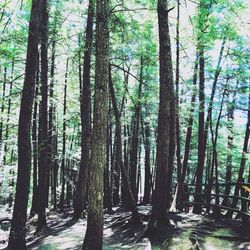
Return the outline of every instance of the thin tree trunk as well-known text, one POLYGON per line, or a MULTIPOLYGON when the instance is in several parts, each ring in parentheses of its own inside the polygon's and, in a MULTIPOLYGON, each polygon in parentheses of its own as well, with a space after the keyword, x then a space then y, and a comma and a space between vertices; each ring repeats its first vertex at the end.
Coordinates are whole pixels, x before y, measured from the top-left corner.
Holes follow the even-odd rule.
MULTIPOLYGON (((243 150, 241 158, 240 167, 238 173, 237 184, 236 182, 234 193, 235 198, 234 198, 232 203, 231 206, 232 208, 236 208, 238 201, 237 195, 238 197, 239 195, 240 187, 239 182, 244 182, 243 176, 246 163, 247 159, 248 146, 249 142, 250 132, 250 96, 249 94, 248 101, 248 110, 247 123, 246 128, 244 141, 243 150)), ((233 211, 228 211, 226 216, 231 218, 233 215, 233 211)))
POLYGON ((46 221, 46 210, 48 197, 46 196, 48 195, 47 191, 49 183, 48 180, 49 175, 48 162, 48 109, 48 19, 47 0, 40 0, 40 20, 41 42, 41 98, 41 108, 39 114, 41 118, 41 127, 39 127, 39 133, 41 133, 41 140, 39 146, 38 173, 38 219, 37 232, 45 228, 47 224, 46 221))
POLYGON ((149 123, 145 123, 145 175, 144 188, 144 192, 143 203, 146 204, 150 204, 151 188, 151 178, 150 161, 150 154, 151 150, 150 145, 150 125, 149 123))
POLYGON ((53 101, 54 95, 54 81, 55 61, 55 47, 56 43, 54 39, 52 42, 52 49, 51 66, 50 75, 51 79, 49 89, 49 113, 48 134, 48 164, 50 169, 51 177, 51 202, 54 208, 56 208, 56 200, 54 200, 54 191, 55 187, 54 184, 55 166, 55 158, 54 139, 53 141, 55 131, 54 130, 54 108, 55 110, 54 103, 54 99, 53 101))
MULTIPOLYGON (((33 162, 33 179, 32 200, 32 204, 30 212, 30 218, 37 214, 38 210, 38 181, 37 183, 38 173, 37 169, 38 167, 38 152, 37 133, 37 122, 38 104, 38 100, 39 80, 39 65, 38 65, 36 82, 35 97, 35 99, 33 111, 32 132, 32 136, 33 162)), ((38 63, 39 61, 39 55, 38 57, 38 63)))
POLYGON ((191 107, 189 116, 188 121, 188 125, 186 134, 185 145, 184 159, 183 159, 181 175, 181 181, 179 185, 178 186, 178 192, 177 197, 178 207, 181 211, 184 207, 184 185, 187 172, 188 162, 189 157, 190 153, 190 148, 192 136, 193 126, 194 117, 195 105, 197 89, 196 90, 197 81, 198 61, 198 53, 197 53, 194 67, 193 82, 193 91, 191 99, 191 107))
POLYGON ((67 101, 67 92, 68 74, 68 69, 69 59, 67 59, 66 64, 65 77, 64 92, 63 119, 63 139, 62 144, 63 142, 62 157, 61 169, 62 183, 62 187, 61 191, 60 200, 59 206, 62 211, 64 209, 65 195, 65 186, 66 180, 65 171, 66 153, 66 119, 67 101))
POLYGON ((131 209, 132 213, 132 216, 134 223, 140 223, 140 220, 138 212, 136 205, 136 202, 133 195, 132 189, 130 186, 128 177, 124 164, 122 157, 122 142, 121 123, 120 119, 121 117, 122 111, 119 111, 115 95, 111 72, 111 68, 110 66, 109 73, 109 88, 111 96, 112 103, 115 116, 116 124, 116 153, 118 164, 119 167, 122 172, 123 181, 126 192, 127 201, 129 209, 131 209))
POLYGON ((86 194, 86 185, 89 165, 90 151, 90 144, 91 122, 90 117, 91 109, 90 98, 91 100, 90 78, 91 60, 91 56, 93 36, 93 30, 94 8, 94 0, 89 0, 88 15, 86 31, 85 49, 84 54, 83 77, 82 81, 81 104, 81 119, 82 131, 81 158, 80 169, 77 183, 76 188, 76 193, 74 201, 74 218, 76 219, 80 218, 81 214, 83 210, 84 203, 84 199, 86 194))
POLYGON ((222 204, 223 206, 227 206, 229 200, 227 196, 230 195, 231 187, 232 167, 232 159, 233 155, 232 152, 233 148, 234 128, 234 112, 235 108, 236 94, 237 92, 235 91, 233 95, 233 99, 231 103, 228 99, 227 109, 228 115, 227 113, 228 123, 227 130, 228 128, 227 150, 228 148, 227 155, 227 160, 226 179, 226 184, 225 191, 224 195, 226 195, 223 200, 222 204))
POLYGON ((13 82, 14 66, 14 57, 12 61, 11 74, 11 80, 9 90, 9 94, 8 103, 7 114, 6 129, 5 136, 4 153, 4 158, 3 160, 4 166, 7 162, 8 145, 9 129, 10 113, 12 105, 11 101, 12 97, 13 82))
POLYGON ((204 120, 205 98, 205 91, 204 93, 205 85, 205 65, 204 50, 204 46, 200 44, 199 49, 199 102, 199 118, 198 139, 198 164, 196 174, 196 184, 194 202, 196 202, 196 204, 194 204, 193 211, 195 213, 200 214, 202 210, 202 207, 200 203, 202 202, 202 188, 203 172, 205 156, 204 141, 204 120))
MULTIPOLYGON (((209 204, 211 200, 211 193, 213 185, 214 171, 215 169, 215 174, 216 186, 215 184, 216 189, 216 193, 217 195, 219 194, 218 189, 218 168, 217 149, 218 132, 219 130, 220 120, 222 115, 222 111, 224 103, 224 99, 226 91, 227 86, 225 86, 225 89, 222 96, 222 99, 220 108, 219 113, 216 124, 215 132, 213 132, 212 123, 213 125, 212 118, 211 116, 210 121, 210 125, 212 144, 213 148, 212 155, 212 160, 211 175, 209 179, 208 184, 206 196, 206 203, 209 204)), ((219 209, 217 208, 215 208, 215 214, 217 218, 219 215, 219 209)), ((216 196, 216 205, 219 205, 219 198, 220 197, 216 196)), ((209 213, 210 207, 209 205, 207 208, 207 213, 209 213)))
MULTIPOLYGON (((1 112, 3 115, 5 108, 5 101, 6 89, 7 73, 7 69, 8 68, 4 67, 4 73, 3 90, 2 97, 1 112)), ((3 119, 1 116, 0 123, 0 154, 2 153, 1 150, 2 151, 3 135, 3 119)))
POLYGON ((140 116, 141 108, 141 97, 142 93, 143 75, 143 58, 141 55, 140 70, 140 76, 138 90, 138 100, 136 104, 135 110, 135 114, 133 118, 132 125, 132 139, 130 155, 130 167, 131 171, 130 182, 133 195, 136 202, 137 202, 138 198, 137 189, 137 169, 138 151, 139 131, 140 116))

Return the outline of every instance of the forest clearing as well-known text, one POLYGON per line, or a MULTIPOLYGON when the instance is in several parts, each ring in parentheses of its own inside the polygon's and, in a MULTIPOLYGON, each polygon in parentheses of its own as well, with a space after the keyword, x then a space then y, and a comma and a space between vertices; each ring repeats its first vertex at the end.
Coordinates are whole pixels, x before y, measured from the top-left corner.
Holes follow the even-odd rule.
POLYGON ((113 249, 216 250, 250 249, 250 172, 249 149, 250 125, 250 2, 246 0, 16 0, 1 0, 0 7, 0 249, 15 250, 58 250, 62 249, 105 250, 113 249))

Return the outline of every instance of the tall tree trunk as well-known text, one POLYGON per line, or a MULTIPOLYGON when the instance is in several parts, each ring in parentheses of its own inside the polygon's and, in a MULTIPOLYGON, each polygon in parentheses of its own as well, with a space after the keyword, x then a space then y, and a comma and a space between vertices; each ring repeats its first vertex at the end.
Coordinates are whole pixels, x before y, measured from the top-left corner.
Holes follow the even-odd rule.
MULTIPOLYGON (((211 200, 211 193, 213 185, 214 171, 215 169, 215 178, 216 182, 215 184, 216 190, 216 194, 219 195, 218 188, 218 168, 217 149, 218 132, 219 130, 220 120, 222 115, 222 111, 224 103, 224 99, 227 86, 225 86, 225 89, 222 96, 222 99, 220 108, 219 113, 216 124, 215 131, 213 131, 212 124, 213 124, 212 120, 212 116, 210 119, 210 125, 212 144, 213 148, 212 153, 212 159, 211 176, 209 177, 207 190, 206 195, 206 203, 209 204, 211 200)), ((219 214, 219 210, 216 206, 214 210, 215 212, 215 214, 218 218, 219 214)), ((219 205, 219 198, 220 197, 216 196, 216 205, 219 205)), ((207 213, 209 213, 210 207, 209 205, 207 208, 207 213)))
MULTIPOLYGON (((38 65, 36 82, 35 97, 35 99, 33 111, 32 132, 32 139, 33 159, 33 179, 32 200, 32 204, 30 212, 30 217, 33 217, 38 211, 38 184, 37 180, 38 176, 37 170, 38 166, 38 152, 37 133, 37 122, 38 104, 38 100, 39 80, 39 65, 38 65)), ((39 55, 38 57, 38 63, 39 61, 39 55)))
POLYGON ((122 139, 121 122, 120 117, 121 119, 122 110, 119 111, 115 95, 114 87, 113 85, 111 71, 111 66, 109 69, 109 87, 112 103, 115 116, 116 124, 116 154, 118 166, 122 173, 123 182, 126 194, 127 202, 129 208, 132 212, 132 216, 134 223, 139 223, 140 221, 135 199, 133 195, 132 189, 130 185, 128 177, 124 164, 122 157, 122 139))
POLYGON ((170 37, 168 19, 168 1, 158 0, 158 9, 157 7, 158 15, 159 36, 160 54, 160 98, 158 118, 157 145, 157 153, 156 160, 157 164, 155 184, 155 189, 153 195, 153 201, 152 214, 150 222, 151 226, 156 227, 160 224, 169 223, 168 217, 166 211, 170 203, 171 185, 169 182, 173 177, 171 176, 173 167, 170 163, 171 155, 170 155, 173 151, 175 145, 175 141, 170 139, 171 134, 175 134, 174 126, 176 119, 172 116, 174 112, 173 107, 173 103, 175 106, 175 96, 173 76, 172 65, 170 37))
POLYGON ((90 118, 91 108, 90 101, 91 97, 90 82, 91 57, 93 35, 93 30, 94 8, 94 0, 89 0, 88 15, 86 31, 86 35, 84 55, 83 76, 82 82, 81 105, 81 121, 82 129, 81 160, 79 174, 77 183, 76 188, 76 193, 74 201, 74 216, 76 219, 80 218, 81 214, 83 210, 84 200, 86 192, 86 187, 87 177, 89 165, 90 151, 91 123, 90 118))
POLYGON ((131 168, 130 182, 133 195, 136 202, 137 202, 138 198, 137 189, 137 169, 138 151, 139 131, 140 116, 141 108, 141 97, 142 93, 143 75, 143 58, 141 55, 140 68, 140 76, 138 90, 138 100, 135 107, 135 112, 132 123, 132 139, 130 155, 130 170, 131 168))
POLYGON ((226 195, 223 200, 222 205, 224 206, 228 205, 228 199, 227 195, 230 195, 231 186, 232 168, 232 159, 233 155, 232 152, 233 148, 234 128, 234 112, 235 108, 236 94, 237 92, 235 91, 233 95, 233 100, 230 102, 228 98, 227 111, 227 115, 228 123, 227 127, 228 131, 227 146, 227 160, 226 179, 226 183, 225 192, 224 194, 226 195))
MULTIPOLYGON (((211 8, 213 3, 213 1, 208 2, 203 0, 200 0, 198 7, 198 24, 199 34, 197 40, 198 45, 197 46, 199 54, 199 113, 199 117, 198 140, 198 163, 196 173, 195 172, 196 178, 196 184, 194 202, 195 202, 193 210, 194 213, 201 213, 202 209, 201 203, 203 199, 202 192, 203 173, 204 167, 206 146, 207 136, 207 131, 209 124, 205 124, 205 64, 205 43, 204 34, 209 26, 208 22, 208 18, 211 12, 211 8)), ((219 66, 219 74, 220 72, 220 63, 219 66)), ((221 53, 222 56, 223 49, 221 53)))
POLYGON ((193 126, 194 117, 195 105, 197 89, 196 90, 197 81, 198 61, 198 53, 197 53, 194 67, 193 82, 193 91, 191 99, 191 107, 189 116, 188 121, 188 125, 186 133, 185 144, 185 149, 183 163, 182 162, 181 180, 180 184, 178 186, 178 192, 177 197, 178 207, 181 211, 184 207, 184 185, 187 172, 188 163, 190 151, 190 147, 191 143, 193 126))
MULTIPOLYGON (((112 212, 112 198, 111 193, 112 195, 111 188, 110 173, 111 159, 111 155, 110 148, 113 146, 110 146, 110 141, 112 145, 112 133, 110 133, 110 116, 107 123, 107 127, 106 150, 106 163, 104 173, 104 207, 107 208, 109 214, 110 213, 112 212)), ((109 102, 109 115, 111 112, 111 105, 109 102)))
MULTIPOLYGON (((2 97, 1 112, 3 115, 5 108, 5 101, 6 89, 7 73, 7 69, 8 68, 4 67, 4 73, 3 90, 2 97)), ((3 119, 1 116, 0 121, 0 154, 2 153, 1 150, 2 151, 3 135, 3 119)))
POLYGON ((53 97, 54 99, 54 82, 55 62, 55 49, 56 43, 54 39, 52 42, 51 68, 50 71, 50 77, 51 77, 49 89, 49 113, 48 134, 48 165, 50 170, 51 196, 51 202, 55 210, 56 206, 56 201, 54 198, 55 186, 54 186, 55 166, 55 150, 54 135, 55 131, 54 130, 54 108, 55 110, 54 102, 53 97))
POLYGON ((213 82, 211 95, 210 98, 208 105, 208 109, 207 114, 204 131, 204 151, 206 151, 207 142, 208 134, 208 130, 210 123, 211 118, 212 120, 213 103, 216 90, 217 84, 221 70, 221 62, 223 58, 223 54, 225 46, 226 40, 226 38, 224 38, 222 43, 220 51, 217 65, 213 82))
POLYGON ((182 168, 181 159, 181 149, 180 134, 180 130, 179 111, 179 78, 180 78, 179 74, 180 54, 180 39, 179 35, 180 17, 180 0, 177 0, 177 15, 176 34, 176 84, 175 82, 176 86, 176 146, 177 166, 177 182, 179 186, 181 182, 181 172, 182 168))
POLYGON ((39 231, 46 227, 46 219, 47 195, 48 195, 47 190, 49 184, 48 179, 49 175, 48 162, 48 125, 47 127, 48 121, 48 19, 47 0, 40 0, 40 15, 41 48, 41 98, 41 107, 39 115, 41 118, 41 127, 39 128, 41 136, 41 140, 39 146, 38 172, 38 220, 37 231, 39 231))
POLYGON ((91 249, 101 250, 103 243, 103 175, 106 162, 106 130, 108 106, 108 94, 107 90, 109 78, 109 31, 108 27, 109 7, 109 2, 106 0, 96 0, 96 49, 95 90, 93 116, 93 132, 91 148, 91 156, 89 176, 89 182, 88 199, 89 203, 88 212, 88 221, 86 233, 82 248, 85 250, 93 250, 91 249))
POLYGON ((4 156, 3 160, 4 166, 7 162, 8 145, 9 129, 10 114, 12 103, 11 101, 12 97, 13 81, 14 68, 15 62, 13 57, 11 71, 11 80, 9 90, 8 106, 7 111, 7 115, 6 128, 5 137, 4 152, 4 156))
MULTIPOLYGON (((247 122, 245 134, 243 149, 241 158, 240 167, 238 173, 237 184, 236 182, 234 193, 235 198, 234 198, 232 203, 231 206, 232 208, 236 208, 238 201, 237 195, 238 196, 239 196, 240 186, 239 182, 244 182, 243 176, 246 163, 247 159, 248 146, 249 142, 250 132, 250 95, 249 93, 248 102, 248 109, 247 122)), ((231 218, 233 215, 233 211, 228 211, 227 214, 227 216, 231 218)))
POLYGON ((32 108, 34 96, 34 91, 36 78, 38 46, 39 28, 39 0, 33 0, 29 25, 29 30, 27 50, 25 74, 24 84, 22 94, 20 112, 18 129, 18 169, 15 200, 13 215, 8 245, 8 250, 13 250, 26 249, 25 233, 26 233, 27 208, 28 202, 30 178, 31 154, 31 149, 30 132, 32 116, 32 108))
POLYGON ((150 161, 150 149, 151 151, 150 144, 150 125, 149 123, 145 123, 145 175, 144 188, 144 192, 143 203, 146 204, 150 204, 151 186, 151 178, 150 161))
POLYGON ((202 188, 203 172, 205 156, 204 133, 204 118, 205 98, 205 94, 204 90, 205 86, 205 65, 204 50, 204 46, 200 44, 199 49, 199 102, 199 118, 198 139, 198 164, 196 174, 196 184, 194 201, 195 203, 193 208, 193 212, 196 213, 200 214, 202 210, 202 207, 200 203, 202 202, 202 188))
POLYGON ((66 64, 65 75, 64 94, 63 120, 63 139, 62 144, 63 142, 62 154, 61 173, 62 183, 62 187, 61 191, 60 200, 59 206, 62 211, 64 209, 65 195, 65 182, 66 178, 65 174, 66 150, 66 119, 67 101, 67 92, 68 74, 68 69, 69 59, 67 59, 66 64))

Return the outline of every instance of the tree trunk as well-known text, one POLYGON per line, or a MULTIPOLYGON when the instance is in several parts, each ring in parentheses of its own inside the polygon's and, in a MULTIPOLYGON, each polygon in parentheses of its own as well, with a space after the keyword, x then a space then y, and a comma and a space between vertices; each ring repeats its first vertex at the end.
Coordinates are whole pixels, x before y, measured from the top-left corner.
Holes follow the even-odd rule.
POLYGON ((132 139, 130 155, 130 167, 131 171, 130 182, 133 195, 136 202, 137 202, 138 198, 137 189, 137 169, 138 151, 139 131, 140 116, 141 108, 141 97, 142 93, 143 75, 143 58, 141 55, 140 70, 140 76, 138 90, 138 100, 135 107, 135 114, 133 118, 132 125, 132 139))
POLYGON ((43 230, 46 226, 46 211, 48 196, 47 189, 49 184, 48 180, 49 176, 48 161, 48 108, 48 19, 47 0, 40 0, 40 17, 41 47, 41 98, 41 108, 39 114, 41 121, 41 127, 39 128, 41 136, 41 140, 39 145, 38 172, 38 220, 37 231, 43 230))
POLYGON ((109 87, 112 103, 115 116, 116 124, 116 154, 118 166, 122 173, 123 182, 126 194, 127 201, 128 207, 132 212, 132 216, 134 224, 135 223, 139 223, 140 221, 139 214, 136 206, 136 202, 133 195, 132 189, 130 185, 128 177, 124 164, 122 157, 122 138, 121 123, 120 119, 121 117, 122 111, 119 111, 115 95, 111 72, 111 66, 109 69, 109 87))
POLYGON ((150 204, 151 188, 151 178, 150 161, 150 125, 149 123, 145 123, 145 175, 144 188, 144 192, 143 203, 146 204, 150 204))
MULTIPOLYGON (((37 179, 38 175, 37 171, 38 165, 38 152, 37 133, 37 123, 38 103, 38 99, 39 79, 39 67, 38 65, 36 82, 35 99, 33 111, 32 131, 32 135, 33 157, 33 179, 32 200, 32 204, 30 212, 30 218, 37 214, 38 210, 38 191, 37 187, 38 187, 37 179)), ((38 63, 39 61, 39 55, 38 57, 38 63)))
POLYGON ((106 160, 106 133, 108 105, 108 95, 107 88, 109 80, 109 31, 108 27, 109 7, 109 2, 106 0, 96 0, 96 49, 95 90, 93 116, 93 132, 91 148, 91 156, 89 176, 89 182, 88 199, 89 203, 88 212, 88 218, 87 229, 82 249, 87 250, 101 250, 103 243, 103 177, 106 160))
MULTIPOLYGON (((14 57, 12 61, 11 74, 11 80, 9 90, 9 94, 8 103, 7 114, 6 129, 5 136, 4 153, 4 157, 3 161, 4 165, 7 164, 7 160, 8 146, 9 129, 10 113, 12 104, 11 101, 12 97, 13 81, 14 65, 14 57)), ((1 151, 1 146, 0 149, 1 151)))
POLYGON ((196 204, 194 204, 193 211, 195 213, 200 214, 202 210, 202 207, 200 203, 202 202, 202 188, 203 172, 205 156, 204 133, 204 118, 205 98, 205 94, 204 90, 205 86, 205 63, 204 52, 204 48, 201 44, 199 47, 199 102, 199 118, 198 139, 198 164, 196 174, 196 184, 194 202, 196 202, 196 204))
MULTIPOLYGON (((3 87, 2 102, 1 107, 1 111, 2 115, 4 113, 5 105, 5 101, 6 89, 7 73, 7 69, 8 68, 4 67, 4 76, 3 87)), ((0 123, 0 154, 1 154, 3 139, 3 119, 1 116, 0 123)))
POLYGON ((188 125, 186 133, 185 146, 184 159, 183 159, 181 175, 181 181, 179 185, 178 186, 178 192, 177 197, 178 207, 181 211, 184 207, 184 185, 187 172, 188 163, 190 151, 190 147, 191 143, 193 126, 194 117, 195 105, 197 89, 196 90, 197 81, 198 61, 198 53, 197 53, 194 67, 193 82, 193 91, 191 99, 191 107, 189 116, 188 121, 188 125))
POLYGON ((48 164, 50 171, 50 176, 51 182, 50 180, 51 186, 51 202, 55 210, 56 208, 56 199, 54 199, 55 186, 54 186, 55 166, 55 150, 54 135, 55 131, 54 130, 54 108, 55 110, 54 102, 53 97, 54 99, 54 81, 55 61, 55 47, 56 43, 54 39, 52 42, 52 47, 51 66, 50 75, 51 79, 49 89, 49 113, 48 134, 48 164))
POLYGON ((181 172, 182 168, 181 159, 181 150, 180 131, 179 111, 179 76, 180 52, 180 39, 179 35, 180 15, 180 0, 177 0, 177 15, 176 34, 176 84, 175 82, 176 86, 176 146, 177 166, 177 178, 178 186, 181 182, 181 172))
POLYGON ((86 187, 87 177, 89 165, 90 152, 91 122, 90 118, 91 108, 90 101, 91 97, 90 82, 91 56, 93 35, 93 30, 94 8, 94 0, 89 0, 88 17, 87 21, 86 34, 85 49, 84 54, 83 77, 82 81, 81 104, 81 121, 82 129, 81 160, 79 174, 77 183, 76 188, 76 192, 74 200, 74 218, 79 219, 83 210, 84 204, 84 200, 86 192, 86 187))
POLYGON ((31 148, 30 133, 32 114, 32 108, 34 96, 34 91, 36 79, 38 46, 39 28, 39 1, 33 0, 29 25, 29 30, 27 50, 25 74, 24 84, 22 94, 20 112, 18 129, 18 171, 16 189, 15 201, 12 222, 9 238, 8 247, 9 250, 13 250, 26 249, 25 235, 26 231, 27 210, 29 190, 30 178, 31 154, 31 148))
MULTIPOLYGON (((216 190, 216 194, 219 195, 218 184, 218 168, 217 149, 218 132, 219 130, 220 120, 222 115, 222 111, 224 103, 224 99, 227 86, 225 86, 225 89, 223 94, 222 97, 221 105, 219 113, 216 124, 215 132, 213 132, 212 123, 213 125, 212 118, 211 116, 210 121, 210 125, 212 144, 213 148, 212 153, 212 162, 211 175, 208 181, 208 185, 206 195, 206 202, 208 205, 211 201, 211 193, 213 185, 214 171, 215 169, 215 180, 216 180, 215 184, 216 190)), ((214 210, 217 218, 219 215, 219 210, 216 206, 214 210)), ((216 205, 219 205, 219 196, 216 196, 216 205)), ((209 205, 207 208, 207 213, 209 213, 210 207, 209 205)))
POLYGON ((60 200, 59 206, 62 211, 64 209, 65 193, 65 181, 66 177, 65 174, 66 150, 66 119, 67 101, 67 91, 68 73, 68 67, 69 59, 67 59, 66 64, 65 76, 64 95, 63 120, 63 141, 62 158, 61 169, 62 187, 61 191, 60 200))
POLYGON ((150 225, 158 227, 159 224, 168 224, 169 222, 166 210, 170 204, 171 188, 171 183, 168 182, 173 178, 171 177, 173 167, 170 160, 175 144, 175 140, 170 140, 171 134, 175 134, 174 130, 170 130, 175 128, 174 124, 176 120, 173 116, 173 102, 175 106, 175 99, 173 75, 172 67, 171 48, 168 20, 168 12, 167 1, 162 0, 158 0, 158 18, 159 34, 160 56, 160 98, 158 118, 157 145, 157 154, 156 159, 157 165, 156 170, 155 189, 153 195, 153 201, 152 214, 150 222, 150 225))
MULTIPOLYGON (((238 201, 237 195, 238 196, 239 196, 240 186, 239 182, 244 182, 243 176, 244 172, 245 164, 246 166, 248 148, 250 132, 250 95, 249 93, 248 102, 248 110, 247 123, 246 128, 244 141, 243 150, 241 158, 240 167, 238 172, 238 176, 237 181, 234 192, 235 199, 234 197, 231 207, 233 208, 236 208, 238 201)), ((233 211, 228 211, 226 216, 231 218, 233 215, 233 211)))
POLYGON ((228 197, 225 197, 228 195, 230 195, 231 186, 232 168, 232 159, 233 155, 232 152, 233 148, 234 128, 234 114, 236 98, 236 92, 237 94, 236 90, 233 95, 233 100, 230 102, 228 98, 227 111, 227 115, 228 123, 227 127, 228 131, 227 148, 227 164, 226 175, 226 179, 225 196, 222 203, 223 206, 227 206, 228 204, 228 197))

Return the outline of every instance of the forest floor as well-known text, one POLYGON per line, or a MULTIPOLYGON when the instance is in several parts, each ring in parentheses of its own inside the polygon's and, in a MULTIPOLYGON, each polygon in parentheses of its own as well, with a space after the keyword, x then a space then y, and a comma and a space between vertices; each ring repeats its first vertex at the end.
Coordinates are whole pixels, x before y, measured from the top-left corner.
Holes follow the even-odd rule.
MULTIPOLYGON (((209 217, 205 216, 197 215, 190 213, 170 213, 171 226, 162 228, 153 235, 151 235, 149 239, 145 238, 138 242, 145 229, 150 211, 150 206, 139 206, 139 210, 142 215, 143 222, 141 226, 130 224, 130 213, 126 212, 119 208, 114 209, 114 214, 105 214, 104 235, 104 250, 133 249, 157 250, 158 249, 181 250, 196 249, 219 250, 231 250, 240 249, 245 250, 250 249, 250 230, 246 228, 242 229, 240 221, 224 220, 216 221, 209 217)), ((72 211, 67 211, 63 213, 57 213, 52 211, 48 213, 48 228, 40 235, 35 235, 36 222, 36 218, 29 220, 27 227, 28 231, 27 236, 27 241, 28 249, 37 250, 70 250, 81 249, 82 243, 86 229, 87 222, 86 219, 82 219, 77 222, 71 220, 72 211)), ((6 249, 9 230, 8 229, 8 222, 1 224, 0 237, 0 249, 6 249)))

